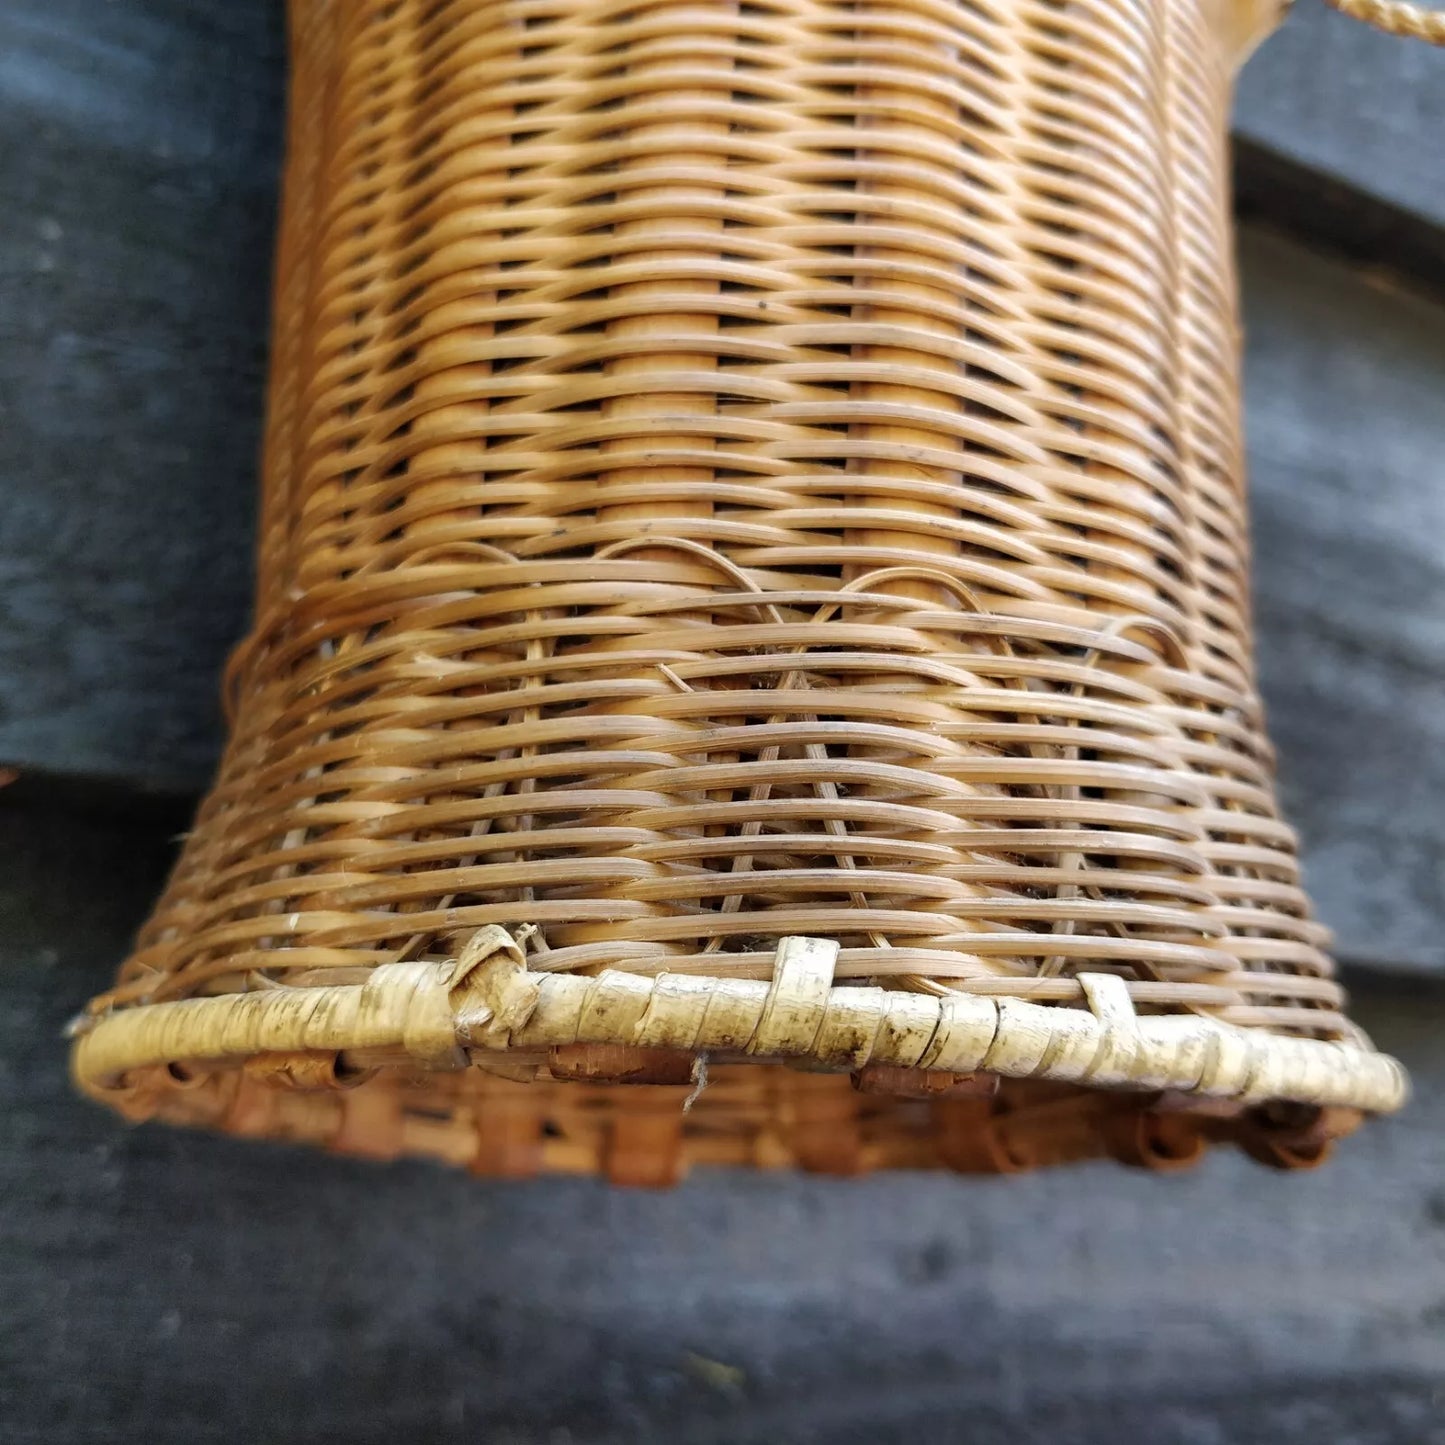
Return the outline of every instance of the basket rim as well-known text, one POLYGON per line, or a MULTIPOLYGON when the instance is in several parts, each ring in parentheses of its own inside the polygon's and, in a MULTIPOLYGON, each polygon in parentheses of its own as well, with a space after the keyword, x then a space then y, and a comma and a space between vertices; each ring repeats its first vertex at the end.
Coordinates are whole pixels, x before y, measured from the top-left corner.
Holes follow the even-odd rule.
POLYGON ((782 938, 770 981, 677 974, 642 975, 611 970, 589 975, 534 972, 514 935, 492 924, 477 931, 454 959, 381 964, 366 982, 210 996, 129 1006, 76 1024, 70 1064, 77 1086, 99 1100, 126 1091, 128 1074, 143 1068, 191 1063, 222 1065, 269 1057, 284 1072, 286 1056, 315 1056, 397 1052, 407 1068, 456 1069, 494 1057, 579 1043, 638 1046, 851 1071, 870 1064, 1051 1081, 1111 1090, 1160 1091, 1253 1104, 1279 1101, 1389 1113, 1408 1099, 1408 1077, 1398 1060, 1358 1043, 1287 1036, 1195 1014, 1139 1015, 1122 977, 1100 972, 1077 976, 1087 1007, 1047 1006, 1011 998, 948 992, 940 995, 832 983, 838 943, 820 938, 782 938))

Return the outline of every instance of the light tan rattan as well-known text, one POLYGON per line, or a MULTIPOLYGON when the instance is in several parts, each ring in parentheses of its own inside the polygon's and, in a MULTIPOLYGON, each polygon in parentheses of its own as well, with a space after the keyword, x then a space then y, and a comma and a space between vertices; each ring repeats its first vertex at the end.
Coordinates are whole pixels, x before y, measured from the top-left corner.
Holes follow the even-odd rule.
POLYGON ((414 1148, 509 1173, 508 1134, 528 1164, 669 1179, 690 1159, 1039 1164, 1098 1152, 1171 1163, 1224 1136, 1284 1163, 1312 1161, 1358 1114, 1399 1104, 1404 1076, 1351 1026, 1275 803, 1251 655, 1224 133, 1232 65, 1272 7, 1218 0, 705 0, 583 4, 576 0, 293 0, 292 114, 281 240, 255 628, 229 670, 233 737, 169 887, 116 986, 81 1023, 74 1064, 81 1084, 126 1109, 391 1152, 414 1148), (806 1062, 817 1077, 746 1059, 806 1062))
POLYGON ((1396 0, 1325 0, 1329 5, 1347 15, 1388 33, 1407 38, 1420 39, 1436 45, 1445 45, 1445 13, 1396 0))

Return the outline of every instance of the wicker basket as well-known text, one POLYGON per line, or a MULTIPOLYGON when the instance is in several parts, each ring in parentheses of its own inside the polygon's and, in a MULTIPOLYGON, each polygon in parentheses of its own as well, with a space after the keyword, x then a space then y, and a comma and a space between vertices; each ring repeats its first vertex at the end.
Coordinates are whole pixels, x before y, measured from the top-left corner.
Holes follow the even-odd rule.
POLYGON ((80 1023, 72 1062, 81 1087, 122 1111, 382 1156, 415 1151, 498 1175, 562 1169, 659 1184, 699 1161, 844 1172, 903 1165, 1008 1170, 1101 1154, 1171 1168, 1228 1139, 1279 1165, 1312 1164, 1365 1113, 1399 1106, 1404 1075, 1350 1024, 1275 801, 1251 658, 1225 142, 1230 74, 1276 7, 1242 0, 625 0, 294 0, 291 128, 277 290, 256 621, 228 673, 232 740, 169 886, 118 981, 80 1023))

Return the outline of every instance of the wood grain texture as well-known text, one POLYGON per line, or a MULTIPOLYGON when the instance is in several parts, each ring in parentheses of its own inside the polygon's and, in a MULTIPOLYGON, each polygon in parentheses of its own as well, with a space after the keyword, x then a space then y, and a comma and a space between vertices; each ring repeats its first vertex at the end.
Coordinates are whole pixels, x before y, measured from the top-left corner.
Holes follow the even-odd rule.
POLYGON ((161 0, 98 5, 81 0, 11 0, 0 13, 0 588, 0 759, 31 767, 193 789, 212 767, 219 720, 217 670, 244 623, 252 568, 251 531, 282 96, 282 42, 277 5, 161 0))
MULTIPOLYGON (((100 9, 75 1, 13 4, 0 17, 0 131, 16 140, 0 153, 0 370, 7 422, 1 433, 0 758, 127 787, 151 783, 195 792, 208 778, 218 741, 217 671, 249 608, 250 535, 281 82, 279 5, 222 7, 205 0, 134 0, 100 9)), ((1289 810, 1302 826, 1313 890, 1347 957, 1359 957, 1366 933, 1384 934, 1366 958, 1442 967, 1445 914, 1439 858, 1445 848, 1437 694, 1445 673, 1437 403, 1445 371, 1445 309, 1248 229, 1242 237, 1247 336, 1246 398, 1255 514, 1258 638, 1289 810)), ((1239 125, 1257 136, 1260 96, 1273 97, 1280 134, 1305 135, 1299 108, 1348 57, 1304 53, 1323 39, 1427 73, 1440 57, 1419 48, 1386 43, 1304 5, 1247 71, 1239 125), (1284 54, 1301 56, 1293 82, 1259 80, 1284 54)), ((1430 104, 1414 71, 1368 93, 1386 115, 1430 104)), ((1321 114, 1321 124, 1358 125, 1359 105, 1321 114)), ((1378 154, 1370 172, 1384 186, 1392 170, 1378 154)))
POLYGON ((1445 193, 1442 189, 1438 139, 1445 121, 1445 51, 1379 34, 1313 0, 1300 0, 1278 33, 1262 46, 1241 74, 1235 120, 1236 133, 1288 160, 1293 167, 1345 185, 1440 226, 1445 224, 1445 193))
POLYGON ((68 1091, 57 1033, 63 1021, 108 974, 166 861, 163 839, 134 828, 0 809, 0 847, 15 861, 0 881, 0 1420, 11 1445, 219 1445, 239 1439, 384 1445, 403 1440, 609 1445, 615 1442, 912 1442, 929 1435, 991 1445, 1031 1438, 1085 1445, 1135 1438, 1165 1445, 1227 1440, 1233 1445, 1432 1445, 1445 1439, 1435 1399, 1445 1384, 1445 1074, 1439 1056, 1440 998, 1431 986, 1364 981, 1355 1010, 1380 1044, 1403 1055, 1420 1085, 1413 1109, 1346 1142, 1326 1175, 1285 1177, 1222 1154, 1183 1178, 1090 1167, 993 1183, 911 1174, 842 1183, 811 1177, 702 1172, 674 1195, 615 1191, 593 1181, 488 1182, 419 1163, 388 1166, 153 1127, 127 1131, 68 1091))
MULTIPOLYGON (((110 976, 169 861, 164 832, 127 826, 123 792, 106 821, 0 813, 0 1436, 17 1445, 208 1445, 236 1440, 377 1442, 854 1441, 1103 1442, 1431 1445, 1444 1439, 1445 1202, 1439 996, 1355 973, 1356 1016, 1415 1071, 1420 1102, 1346 1147, 1327 1179, 1282 1179, 1221 1155, 1191 1177, 1156 1181, 1095 1168, 992 1185, 905 1177, 838 1186, 822 1179, 703 1177, 671 1197, 617 1193, 584 1181, 489 1185, 421 1164, 387 1168, 152 1128, 127 1133, 68 1092, 59 1027, 110 976)), ((0 15, 1 385, 5 400, 0 537, 0 751, 42 767, 199 788, 214 758, 216 667, 245 618, 259 388, 271 192, 226 147, 228 106, 238 136, 279 121, 279 50, 243 41, 276 5, 10 0, 0 15), (217 145, 229 198, 186 147, 189 128, 217 145), (71 57, 39 91, 15 77, 57 46, 71 57), (67 290, 40 259, 58 242, 89 281, 67 290), (93 111, 52 122, 48 107, 98 88, 93 111), (190 443, 158 442, 146 408, 159 407, 190 443), (128 267, 151 279, 135 305, 114 300, 128 267), (144 80, 166 100, 147 115, 125 98, 144 80), (150 124, 166 128, 169 158, 134 140, 150 124), (225 461, 202 475, 177 444, 225 461), (134 520, 148 509, 176 522, 161 533, 134 520), (189 73, 188 110, 169 89, 189 73)), ((1312 885, 1348 956, 1355 924, 1388 930, 1405 962, 1441 965, 1440 677, 1439 423, 1442 312, 1268 238, 1244 238, 1263 679, 1312 885), (1358 494, 1372 502, 1363 528, 1346 503, 1358 494)), ((1357 127, 1356 83, 1304 66, 1323 127, 1357 127)), ((1299 91, 1255 70, 1285 137, 1299 91)), ((1303 6, 1270 52, 1326 26, 1303 6)), ((1422 105, 1395 81, 1365 96, 1372 105, 1422 105)), ((1359 174, 1387 184, 1394 160, 1386 145, 1359 174)), ((1423 165, 1438 131, 1401 130, 1423 165)), ((1382 40, 1370 52, 1425 65, 1382 40)))
POLYGON ((1441 459, 1440 395, 1445 394, 1445 309, 1384 280, 1369 280, 1264 233, 1244 233, 1242 249, 1245 292, 1247 427, 1252 469, 1252 515, 1256 547, 1255 592, 1262 681, 1280 761, 1286 811, 1303 835, 1308 886, 1347 959, 1439 969, 1445 966, 1445 663, 1445 472, 1441 459))
MULTIPOLYGON (((196 792, 213 769, 219 729, 215 679, 225 650, 240 635, 249 606, 250 540, 283 77, 280 0, 121 0, 98 7, 83 0, 11 0, 0 20, 0 328, 0 480, 7 501, 0 536, 0 758, 41 770, 196 792)), ((1445 105, 1445 55, 1371 34, 1314 4, 1302 4, 1245 70, 1235 128, 1253 154, 1246 179, 1251 209, 1317 229, 1319 198, 1335 197, 1325 230, 1372 255, 1390 249, 1408 228, 1405 263, 1431 269, 1441 254, 1430 220, 1445 215, 1435 143, 1445 105)))

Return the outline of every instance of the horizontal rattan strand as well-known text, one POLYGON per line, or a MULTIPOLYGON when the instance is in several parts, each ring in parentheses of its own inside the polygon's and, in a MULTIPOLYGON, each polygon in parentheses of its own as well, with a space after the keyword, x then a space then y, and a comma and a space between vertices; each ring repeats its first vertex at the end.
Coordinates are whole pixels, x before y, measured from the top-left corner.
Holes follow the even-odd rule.
POLYGON ((1252 1102, 1284 1100, 1388 1113, 1406 1098, 1405 1074, 1395 1060, 1354 1044, 1275 1035, 1194 1015, 1138 1016, 1121 978, 1087 973, 1080 978, 1089 1010, 957 994, 938 996, 832 984, 837 945, 821 939, 783 939, 771 981, 604 972, 596 976, 532 974, 511 935, 492 926, 477 932, 456 961, 385 964, 365 984, 267 991, 139 1006, 101 1017, 75 1043, 72 1066, 79 1086, 98 1096, 120 1086, 132 1070, 173 1063, 246 1059, 276 1054, 401 1050, 413 1064, 431 1068, 462 1068, 468 1051, 533 1050, 580 1042, 622 1044, 797 1060, 852 1070, 873 1063, 1130 1089, 1168 1090, 1252 1102))

